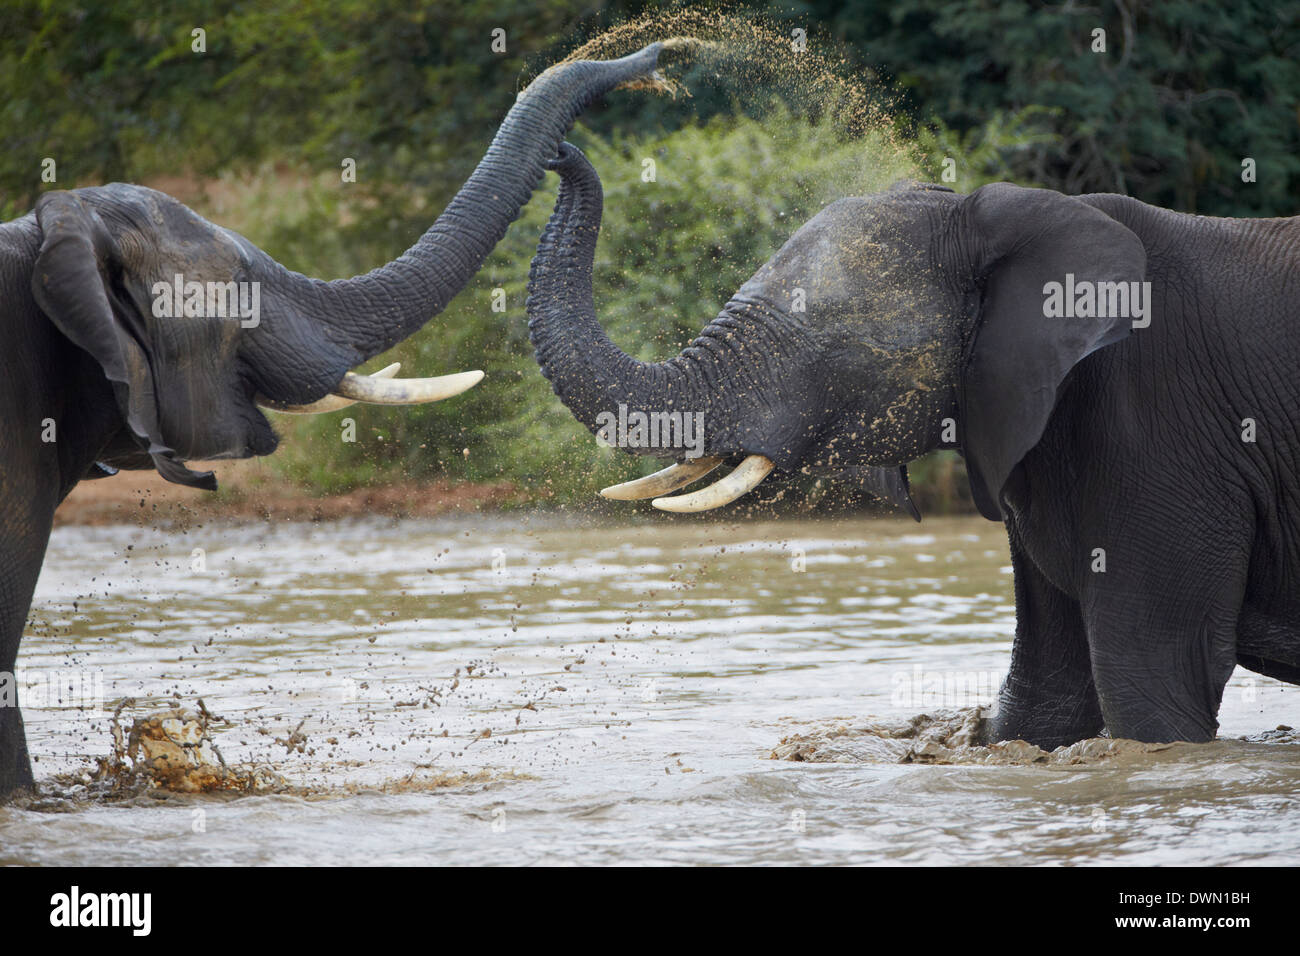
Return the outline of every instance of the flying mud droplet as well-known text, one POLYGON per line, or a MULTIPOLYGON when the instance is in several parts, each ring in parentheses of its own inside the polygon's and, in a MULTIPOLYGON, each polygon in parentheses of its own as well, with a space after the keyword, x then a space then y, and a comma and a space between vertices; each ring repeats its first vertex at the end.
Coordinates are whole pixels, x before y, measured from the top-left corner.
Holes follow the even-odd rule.
MULTIPOLYGON (((738 109, 755 117, 779 122, 793 118, 830 121, 845 140, 863 140, 862 169, 844 171, 835 188, 840 196, 862 195, 874 181, 874 166, 881 164, 907 169, 907 176, 918 178, 921 158, 916 144, 899 134, 893 115, 894 94, 869 71, 850 61, 844 47, 831 38, 812 35, 799 51, 792 44, 788 24, 779 24, 757 12, 686 9, 650 14, 614 26, 572 50, 563 61, 619 58, 658 40, 665 43, 659 74, 636 85, 680 97, 693 94, 680 73, 689 72, 697 89, 705 83, 733 98, 738 109)), ((809 184, 808 193, 823 193, 826 184, 809 184)))

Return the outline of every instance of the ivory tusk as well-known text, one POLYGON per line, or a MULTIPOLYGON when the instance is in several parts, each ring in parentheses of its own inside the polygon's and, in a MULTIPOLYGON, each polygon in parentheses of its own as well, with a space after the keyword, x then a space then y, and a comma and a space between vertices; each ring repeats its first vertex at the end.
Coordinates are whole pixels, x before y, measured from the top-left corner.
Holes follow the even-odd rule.
POLYGON ((755 488, 775 467, 772 461, 761 455, 749 455, 737 468, 720 480, 698 491, 689 494, 652 500, 652 505, 661 510, 682 513, 698 512, 713 509, 732 502, 755 488))
MULTIPOLYGON (((332 412, 355 404, 357 400, 347 398, 331 393, 323 398, 307 405, 267 406, 276 411, 293 414, 318 414, 332 412)), ((394 363, 371 374, 371 378, 392 379, 400 368, 400 363, 394 363)))
POLYGON ((336 393, 348 399, 374 404, 389 405, 418 404, 441 400, 457 395, 476 385, 484 376, 483 371, 476 370, 435 377, 391 380, 346 373, 336 389, 336 393))
POLYGON ((608 487, 599 491, 603 497, 619 500, 635 500, 649 498, 668 493, 686 485, 711 472, 722 463, 723 459, 718 457, 702 457, 696 460, 676 464, 647 476, 608 487))

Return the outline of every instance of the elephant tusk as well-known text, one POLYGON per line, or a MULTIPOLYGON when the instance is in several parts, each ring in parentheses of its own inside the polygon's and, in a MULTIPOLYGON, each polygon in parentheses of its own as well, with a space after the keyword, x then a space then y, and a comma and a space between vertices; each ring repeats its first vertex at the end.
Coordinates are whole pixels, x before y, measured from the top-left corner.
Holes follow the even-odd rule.
POLYGON ((437 377, 389 380, 370 376, 363 376, 350 372, 346 373, 336 389, 336 393, 348 399, 372 404, 391 405, 418 404, 442 400, 464 392, 478 383, 485 376, 482 371, 476 370, 437 377))
POLYGON ((718 481, 698 491, 689 494, 652 500, 652 505, 661 510, 681 513, 698 512, 713 509, 732 502, 755 488, 776 467, 772 461, 761 455, 750 455, 732 472, 718 481))
POLYGON ((723 459, 718 457, 703 457, 693 461, 679 463, 649 475, 602 489, 600 493, 603 497, 619 500, 635 500, 653 497, 671 492, 700 478, 714 470, 722 463, 723 459))
POLYGON ((485 376, 481 370, 430 378, 408 379, 395 379, 401 363, 394 363, 369 375, 360 375, 350 372, 346 373, 334 392, 315 402, 304 405, 281 405, 265 402, 259 403, 276 411, 294 414, 318 414, 336 411, 359 402, 386 405, 417 404, 441 400, 461 393, 479 382, 485 376))
MULTIPOLYGON (((285 406, 269 405, 265 406, 276 411, 293 414, 319 414, 331 412, 353 405, 357 400, 343 397, 332 393, 317 401, 304 405, 289 405, 285 406)), ((388 379, 393 378, 401 367, 400 363, 394 363, 371 374, 371 378, 388 379)))

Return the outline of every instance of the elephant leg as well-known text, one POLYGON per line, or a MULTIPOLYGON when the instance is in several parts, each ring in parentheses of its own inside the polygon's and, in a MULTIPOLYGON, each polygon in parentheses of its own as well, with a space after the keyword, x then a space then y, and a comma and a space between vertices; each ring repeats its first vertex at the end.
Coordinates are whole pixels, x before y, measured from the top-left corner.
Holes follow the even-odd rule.
POLYGON ((1217 715, 1223 692, 1234 666, 1231 625, 1207 620, 1200 626, 1181 631, 1167 626, 1150 626, 1141 634, 1132 626, 1109 619, 1089 625, 1089 637, 1095 657, 1094 676, 1107 729, 1112 737, 1151 742, 1205 742, 1214 739, 1218 728, 1217 715))
POLYGON ((19 703, 16 670, 17 652, 35 584, 35 575, 0 569, 0 801, 20 789, 31 787, 34 781, 26 744, 24 728, 19 703))
POLYGON ((1216 736, 1222 692, 1236 665, 1237 624, 1244 593, 1250 546, 1223 533, 1143 534, 1140 523, 1130 522, 1123 533, 1110 534, 1104 571, 1091 572, 1081 588, 1081 604, 1093 665, 1093 677, 1110 736, 1150 742, 1209 741, 1216 736))
POLYGON ((0 802, 20 790, 33 787, 34 779, 28 754, 18 692, 16 669, 17 656, 32 597, 43 560, 52 520, 52 508, 44 515, 35 515, 36 508, 0 511, 0 802))
POLYGON ((1291 684, 1300 684, 1300 622, 1293 623, 1260 611, 1247 605, 1243 609, 1238 622, 1237 639, 1237 663, 1250 670, 1291 684))
POLYGON ((20 708, 16 705, 0 707, 0 802, 35 785, 26 743, 24 728, 20 708))
POLYGON ((1012 537, 1011 551, 1015 581, 1017 624, 1010 670, 1000 692, 997 711, 990 725, 990 741, 1022 739, 1048 750, 1099 734, 1104 723, 1093 679, 1086 633, 1078 604, 1054 586, 1042 574, 1012 537))

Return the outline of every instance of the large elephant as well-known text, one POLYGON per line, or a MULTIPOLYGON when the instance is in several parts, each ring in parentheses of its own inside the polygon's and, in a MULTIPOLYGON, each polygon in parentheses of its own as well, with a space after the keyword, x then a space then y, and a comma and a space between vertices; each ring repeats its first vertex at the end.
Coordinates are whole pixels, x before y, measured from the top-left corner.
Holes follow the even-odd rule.
MULTIPOLYGON (((979 511, 1008 527, 1018 622, 1011 663, 988 735, 1054 747, 1100 733, 1152 741, 1212 739, 1223 689, 1236 664, 1293 684, 1300 679, 1300 219, 1234 220, 1179 214, 1115 194, 1079 196, 996 183, 965 194, 907 183, 872 197, 837 200, 804 225, 736 294, 681 354, 661 363, 639 363, 619 350, 600 329, 592 299, 591 272, 602 201, 599 179, 581 153, 566 144, 554 166, 563 177, 557 205, 533 263, 528 311, 538 361, 567 408, 594 432, 618 415, 704 414, 703 455, 605 492, 616 499, 663 495, 742 455, 738 470, 703 491, 655 500, 666 511, 697 511, 736 499, 771 472, 878 470, 906 506, 905 464, 936 447, 960 448, 979 511)), ((629 448, 667 457, 661 448, 629 448)))
POLYGON ((353 374, 349 370, 416 332, 467 284, 526 203, 579 111, 619 84, 650 78, 664 45, 654 44, 619 60, 570 62, 547 70, 518 97, 477 168, 433 226, 398 259, 363 276, 326 283, 283 268, 243 237, 206 221, 169 196, 138 186, 119 184, 42 194, 33 212, 0 226, 0 317, 8 349, 0 382, 0 765, 0 798, 32 782, 14 674, 18 647, 57 505, 79 481, 128 468, 155 468, 169 481, 210 489, 217 487, 212 473, 191 471, 183 461, 246 457, 272 453, 278 440, 258 405, 293 411, 328 411, 356 400, 398 404, 447 397, 475 384, 481 372, 407 381, 353 374))

